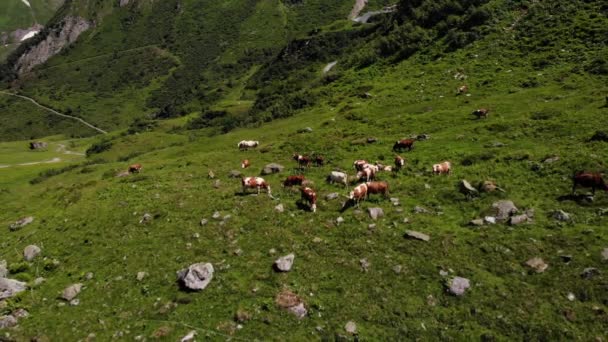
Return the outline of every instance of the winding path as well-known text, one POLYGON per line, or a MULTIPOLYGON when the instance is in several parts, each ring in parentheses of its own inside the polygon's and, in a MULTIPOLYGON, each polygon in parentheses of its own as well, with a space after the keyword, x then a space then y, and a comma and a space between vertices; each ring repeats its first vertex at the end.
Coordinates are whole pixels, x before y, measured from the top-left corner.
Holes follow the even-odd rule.
POLYGON ((50 112, 56 115, 67 118, 71 119, 76 120, 89 127, 103 134, 108 134, 108 132, 101 129, 89 123, 78 117, 60 113, 51 108, 42 105, 37 102, 33 99, 25 96, 12 93, 4 91, 0 91, 0 94, 16 97, 32 102, 33 104, 50 112))

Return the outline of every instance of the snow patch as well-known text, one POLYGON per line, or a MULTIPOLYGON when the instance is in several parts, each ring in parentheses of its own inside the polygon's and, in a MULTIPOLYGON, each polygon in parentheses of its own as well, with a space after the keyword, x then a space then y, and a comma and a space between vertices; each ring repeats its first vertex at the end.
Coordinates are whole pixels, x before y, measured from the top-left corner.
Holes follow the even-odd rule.
POLYGON ((25 5, 31 8, 31 6, 28 0, 21 0, 25 5))
POLYGON ((40 30, 33 30, 35 31, 30 31, 23 36, 20 41, 22 42, 23 41, 33 37, 40 32, 38 31, 40 30))

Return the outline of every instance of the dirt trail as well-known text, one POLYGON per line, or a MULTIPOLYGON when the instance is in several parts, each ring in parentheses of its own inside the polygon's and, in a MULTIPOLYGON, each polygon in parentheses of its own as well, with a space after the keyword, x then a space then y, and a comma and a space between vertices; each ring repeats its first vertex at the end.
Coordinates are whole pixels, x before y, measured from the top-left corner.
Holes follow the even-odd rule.
POLYGON ((83 153, 66 150, 66 146, 62 144, 58 144, 56 151, 57 152, 69 155, 75 155, 84 156, 85 154, 83 153))
POLYGON ((0 91, 0 94, 21 98, 31 102, 35 105, 48 111, 56 115, 67 118, 71 119, 76 120, 89 127, 103 134, 109 133, 87 122, 80 118, 73 116, 60 113, 51 108, 42 105, 37 102, 33 99, 28 97, 4 91, 0 91))
POLYGON ((44 161, 32 162, 23 163, 11 165, 0 165, 0 169, 12 167, 17 166, 27 166, 43 164, 57 163, 62 161, 62 159, 57 157, 53 158, 54 159, 44 161))

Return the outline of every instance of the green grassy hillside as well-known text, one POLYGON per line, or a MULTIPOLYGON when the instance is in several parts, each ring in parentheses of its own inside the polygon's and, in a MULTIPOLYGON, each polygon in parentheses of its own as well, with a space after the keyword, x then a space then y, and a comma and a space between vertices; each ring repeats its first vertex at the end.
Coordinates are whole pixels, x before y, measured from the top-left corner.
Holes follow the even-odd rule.
MULTIPOLYGON (((199 340, 344 340, 605 340, 608 319, 607 260, 601 254, 608 246, 608 191, 587 197, 588 189, 578 189, 578 196, 570 196, 572 174, 579 169, 606 171, 608 142, 589 139, 606 127, 608 83, 605 68, 605 6, 600 2, 536 2, 490 1, 465 10, 448 1, 432 2, 452 14, 431 24, 424 19, 437 8, 424 1, 412 11, 403 6, 399 15, 411 20, 377 25, 374 30, 342 22, 322 29, 305 49, 292 50, 304 43, 297 39, 281 51, 298 53, 269 55, 270 61, 249 65, 244 74, 223 69, 213 75, 230 75, 236 81, 212 102, 200 101, 208 110, 166 120, 141 119, 106 136, 83 139, 53 137, 48 151, 28 152, 26 142, 0 142, 0 178, 0 225, 0 259, 7 259, 10 277, 27 282, 32 287, 0 307, 0 316, 22 308, 30 313, 17 327, 1 331, 7 340, 75 340, 95 337, 99 340, 179 339, 193 329, 199 340), (379 173, 378 178, 390 184, 390 196, 400 199, 398 207, 378 194, 341 213, 343 198, 352 189, 325 183, 326 176, 337 167, 354 176, 353 161, 360 158, 392 164, 394 140, 428 133, 410 152, 401 152, 407 163, 403 171, 379 173), (534 217, 528 224, 469 226, 469 221, 487 215, 494 201, 509 199, 522 211, 534 209, 534 217), (232 169, 254 177, 270 161, 286 166, 282 173, 266 176, 275 198, 241 193, 240 179, 228 177, 232 169), (175 272, 197 262, 212 262, 216 272, 207 289, 199 292, 180 291, 175 272), (280 187, 285 176, 303 173, 320 196, 316 214, 300 206, 298 190, 280 187), (277 306, 275 297, 287 288, 304 300, 309 315, 300 320, 277 306), (504 190, 468 199, 457 190, 461 178, 475 184, 492 179, 504 190), (291 157, 295 153, 324 155, 329 164, 300 171, 291 157), (240 113, 246 120, 249 106, 266 122, 252 121, 250 127, 232 127, 223 135, 221 128, 240 113), (448 294, 445 283, 454 276, 469 278, 472 287, 461 297, 448 294), (278 101, 267 106, 261 99, 276 93, 297 99, 302 93, 315 99, 300 106, 278 101), (59 298, 64 288, 73 283, 85 284, 76 306, 59 298), (60 157, 57 143, 80 154, 54 164, 17 165, 60 157), (294 269, 284 274, 271 268, 278 257, 294 252, 294 269), (432 164, 445 160, 453 162, 453 175, 432 175, 432 164), (23 262, 22 249, 31 243, 42 247, 42 254, 31 262, 23 262), (5 227, 23 216, 35 216, 33 223, 13 233, 5 227), (524 264, 538 256, 549 265, 541 274, 524 264), (239 151, 236 144, 243 139, 261 141, 256 150, 239 151), (117 178, 132 162, 144 165, 141 173, 117 178), (429 234, 429 242, 404 237, 407 229, 429 234), (382 207, 386 215, 374 222, 366 213, 372 207, 382 207), (488 119, 477 119, 470 113, 481 106, 491 109, 488 119), (570 213, 571 221, 557 221, 552 215, 557 209, 570 213), (342 35, 354 35, 353 45, 338 47, 342 35), (344 331, 349 320, 357 323, 356 337, 344 331), (274 116, 271 108, 289 107, 290 115, 274 116), (322 68, 335 57, 339 64, 325 75, 322 68), (251 169, 240 170, 241 159, 251 160, 251 169), (469 93, 457 95, 456 88, 468 84, 469 93), (326 194, 339 192, 340 198, 327 201, 326 194), (481 14, 482 25, 469 25, 481 14), (146 223, 139 222, 146 213, 153 217, 146 223), (428 213, 415 213, 416 206, 426 208, 428 213), (137 281, 137 272, 148 273, 137 281), (37 277, 47 280, 34 286, 37 277), (560 36, 563 29, 574 34, 560 36)), ((136 76, 122 78, 107 63, 108 76, 96 85, 100 93, 119 97, 143 87, 163 89, 157 78, 140 84, 136 76)), ((133 52, 142 68, 159 63, 169 75, 187 63, 183 54, 133 52)), ((76 106, 78 87, 49 80, 41 79, 40 87, 64 87, 56 104, 76 106)), ((145 118, 144 100, 137 98, 130 110, 145 118)), ((36 91, 36 82, 24 86, 28 94, 36 91)), ((62 67, 51 62, 48 71, 62 67)))

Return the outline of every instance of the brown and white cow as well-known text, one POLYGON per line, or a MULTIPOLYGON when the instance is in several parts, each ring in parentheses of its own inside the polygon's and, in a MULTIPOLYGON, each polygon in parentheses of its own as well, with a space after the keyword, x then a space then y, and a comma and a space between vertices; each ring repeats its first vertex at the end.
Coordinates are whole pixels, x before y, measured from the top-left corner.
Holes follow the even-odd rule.
POLYGON ((398 155, 395 158, 394 162, 396 169, 396 170, 400 170, 404 167, 405 163, 405 159, 402 157, 398 155))
POLYGON ((581 171, 577 171, 573 176, 573 182, 572 193, 573 195, 577 186, 592 188, 592 194, 595 195, 595 190, 600 189, 608 192, 608 187, 602 177, 602 174, 597 172, 581 171))
POLYGON ((260 194, 261 189, 265 189, 267 191, 268 195, 272 197, 271 194, 271 189, 267 182, 262 178, 260 177, 245 177, 243 178, 242 179, 242 185, 243 193, 246 193, 247 188, 248 189, 257 189, 257 193, 260 194))
POLYGON ((415 140, 413 139, 401 139, 396 142, 393 147, 393 151, 401 150, 406 149, 409 151, 411 151, 415 142, 415 140))
POLYGON ((367 190, 368 198, 370 194, 381 194, 385 196, 386 198, 389 194, 389 187, 387 182, 379 181, 375 182, 370 182, 366 183, 367 187, 367 190))
POLYGON ((244 169, 249 167, 250 165, 250 161, 247 159, 246 159, 242 161, 241 166, 244 169))
POLYGON ((469 89, 467 85, 462 85, 460 86, 459 86, 457 90, 458 94, 458 95, 463 94, 469 93, 468 92, 469 89))
POLYGON ((444 162, 436 164, 433 165, 433 173, 436 174, 450 174, 452 170, 452 167, 451 162, 447 161, 444 161, 444 162))
POLYGON ((305 179, 306 178, 302 175, 290 175, 292 176, 288 176, 283 183, 283 184, 285 187, 297 185, 302 185, 305 179))
POLYGON ((310 167, 311 163, 311 161, 310 157, 298 154, 293 154, 293 159, 299 163, 297 164, 301 167, 303 166, 310 167))
POLYGON ((313 213, 316 212, 316 207, 317 195, 315 191, 309 187, 302 187, 301 190, 301 199, 309 203, 310 207, 310 209, 313 213))
POLYGON ((479 119, 483 118, 487 118, 490 110, 486 108, 480 108, 476 110, 471 114, 474 115, 479 119))
POLYGON ((357 186, 350 192, 348 197, 350 201, 354 202, 358 208, 359 203, 361 200, 366 198, 367 196, 368 187, 366 183, 363 183, 357 186))
POLYGON ((362 171, 365 165, 368 165, 368 162, 365 160, 356 160, 355 162, 354 160, 353 167, 358 171, 362 171))
POLYGON ((128 172, 131 173, 139 173, 141 171, 142 167, 143 166, 139 163, 135 163, 137 164, 133 164, 128 167, 128 172))
POLYGON ((318 155, 314 157, 314 162, 316 166, 323 166, 325 164, 325 160, 323 156, 318 155))
POLYGON ((365 179, 366 182, 370 182, 368 181, 375 179, 377 167, 374 166, 374 168, 370 167, 365 168, 361 171, 357 172, 357 179, 360 180, 365 179))

